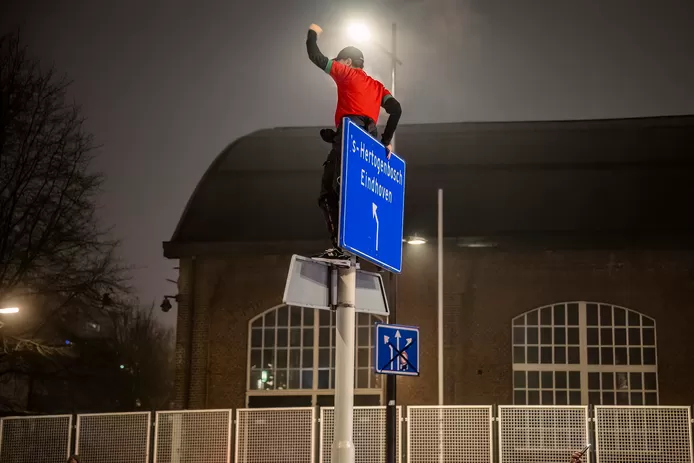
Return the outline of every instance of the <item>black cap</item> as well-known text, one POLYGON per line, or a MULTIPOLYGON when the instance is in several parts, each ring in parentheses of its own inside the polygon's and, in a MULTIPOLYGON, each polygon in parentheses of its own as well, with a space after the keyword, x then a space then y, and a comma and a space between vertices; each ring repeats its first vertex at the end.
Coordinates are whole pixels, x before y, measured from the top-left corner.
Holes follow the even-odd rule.
POLYGON ((364 58, 363 53, 357 48, 352 46, 348 46, 339 52, 338 56, 333 60, 341 60, 350 58, 354 61, 359 61, 363 62, 364 58))

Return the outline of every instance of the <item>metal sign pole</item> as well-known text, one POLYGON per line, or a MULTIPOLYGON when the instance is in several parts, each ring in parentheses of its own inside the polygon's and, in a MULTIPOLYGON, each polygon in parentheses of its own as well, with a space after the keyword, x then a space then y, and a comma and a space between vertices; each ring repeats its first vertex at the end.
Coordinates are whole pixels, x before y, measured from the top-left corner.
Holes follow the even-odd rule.
POLYGON ((355 322, 356 274, 356 257, 352 256, 350 262, 350 268, 340 268, 338 272, 338 298, 336 312, 336 358, 335 372, 336 376, 335 389, 335 430, 331 462, 336 463, 355 463, 355 451, 353 443, 353 417, 354 383, 355 322))
MULTIPOLYGON (((387 375, 386 380, 386 463, 397 463, 397 407, 396 403, 397 397, 397 377, 394 375, 387 375)), ((397 276, 391 273, 390 284, 391 309, 388 321, 389 324, 396 324, 397 290, 397 276)))
POLYGON ((439 462, 444 463, 444 449, 443 418, 444 392, 444 339, 443 330, 444 324, 443 315, 443 189, 438 189, 438 238, 437 242, 438 252, 438 327, 437 331, 438 337, 438 393, 439 415, 439 462))
MULTIPOLYGON (((397 410, 396 406, 397 394, 397 384, 395 376, 389 375, 386 380, 386 459, 387 463, 396 463, 397 459, 397 410)), ((397 56, 396 22, 392 23, 391 51, 392 65, 391 76, 392 80, 391 89, 392 94, 395 96, 396 86, 397 56)), ((387 322, 393 324, 397 323, 396 315, 397 309, 397 276, 391 273, 391 313, 387 322)), ((393 150, 395 150, 395 137, 392 138, 391 145, 393 150)))
MULTIPOLYGON (((396 406, 397 394, 397 378, 392 375, 388 375, 386 379, 386 463, 397 463, 397 410, 396 406)), ((397 323, 397 275, 391 273, 390 283, 391 311, 387 322, 393 324, 397 323)), ((392 23, 392 46, 391 92, 395 96, 396 88, 397 57, 396 54, 396 23, 392 23)), ((391 142, 392 149, 395 150, 395 135, 391 142)))

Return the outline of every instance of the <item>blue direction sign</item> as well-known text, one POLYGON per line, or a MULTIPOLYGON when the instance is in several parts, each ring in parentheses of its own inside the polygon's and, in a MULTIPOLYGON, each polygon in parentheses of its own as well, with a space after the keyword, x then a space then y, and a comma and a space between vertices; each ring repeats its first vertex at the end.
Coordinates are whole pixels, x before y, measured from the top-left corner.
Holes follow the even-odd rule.
POLYGON ((406 163, 394 153, 387 159, 384 146, 346 117, 343 121, 343 134, 339 229, 339 246, 345 250, 372 262, 379 266, 397 273, 402 271, 402 250, 404 211, 405 179, 406 163))
POLYGON ((375 356, 375 373, 384 374, 419 376, 419 358, 420 354, 419 335, 419 328, 410 326, 381 324, 377 324, 375 330, 375 344, 374 348, 375 356))

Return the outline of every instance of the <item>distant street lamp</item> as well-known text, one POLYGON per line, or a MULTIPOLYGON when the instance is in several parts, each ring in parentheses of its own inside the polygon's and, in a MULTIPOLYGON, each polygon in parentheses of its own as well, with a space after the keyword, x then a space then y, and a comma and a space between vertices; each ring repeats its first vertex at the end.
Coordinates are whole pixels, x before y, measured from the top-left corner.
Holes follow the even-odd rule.
POLYGON ((428 241, 422 237, 420 237, 416 235, 409 237, 406 241, 407 244, 412 245, 421 245, 426 243, 428 241))
MULTIPOLYGON (((19 312, 19 307, 14 306, 16 307, 4 307, 0 308, 0 314, 14 314, 19 312)), ((0 327, 1 329, 4 325, 4 321, 3 323, 0 319, 0 327)))

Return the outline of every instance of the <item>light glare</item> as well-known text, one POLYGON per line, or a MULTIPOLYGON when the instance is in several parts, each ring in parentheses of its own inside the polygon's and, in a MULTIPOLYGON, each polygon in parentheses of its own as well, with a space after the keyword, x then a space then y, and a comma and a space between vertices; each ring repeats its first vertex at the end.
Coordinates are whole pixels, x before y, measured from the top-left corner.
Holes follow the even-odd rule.
POLYGON ((6 308, 1 308, 0 310, 0 314, 8 314, 17 313, 19 312, 19 308, 17 307, 8 307, 6 308))
POLYGON ((416 236, 408 239, 407 243, 411 245, 418 245, 425 244, 426 242, 426 240, 420 237, 416 237, 416 236))
POLYGON ((348 33, 350 37, 354 40, 358 42, 367 42, 370 40, 371 36, 369 28, 363 23, 355 22, 348 25, 348 33))

